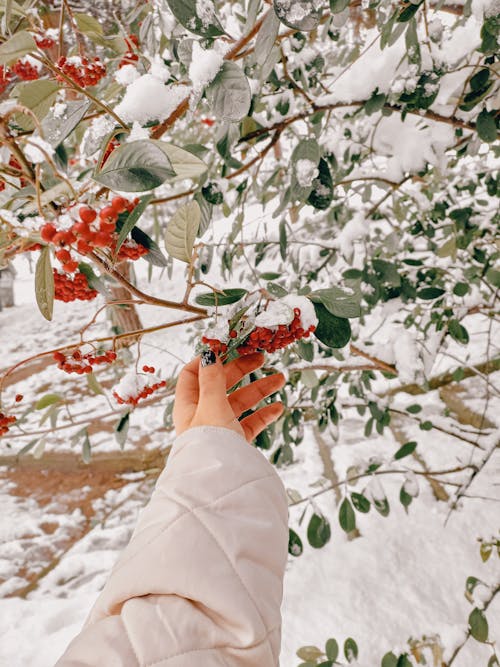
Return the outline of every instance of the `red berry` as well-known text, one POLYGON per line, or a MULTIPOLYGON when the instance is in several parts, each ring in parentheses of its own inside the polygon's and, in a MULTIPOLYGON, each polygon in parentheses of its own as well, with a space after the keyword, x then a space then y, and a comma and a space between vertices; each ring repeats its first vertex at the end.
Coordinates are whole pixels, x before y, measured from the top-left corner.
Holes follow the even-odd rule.
POLYGON ((91 224, 95 220, 97 216, 97 212, 89 206, 81 206, 78 211, 80 219, 87 224, 91 224))
POLYGON ((41 237, 43 241, 47 242, 51 242, 54 236, 57 232, 56 227, 50 223, 46 223, 41 227, 40 232, 41 237))
POLYGON ((62 263, 66 263, 71 261, 71 256, 70 252, 66 249, 59 249, 55 254, 56 258, 62 263))
POLYGON ((126 199, 121 196, 117 196, 112 199, 111 205, 115 212, 118 214, 126 210, 127 205, 128 203, 126 199))
POLYGON ((17 394, 15 397, 15 402, 17 403, 22 401, 24 397, 23 396, 22 394, 17 394))

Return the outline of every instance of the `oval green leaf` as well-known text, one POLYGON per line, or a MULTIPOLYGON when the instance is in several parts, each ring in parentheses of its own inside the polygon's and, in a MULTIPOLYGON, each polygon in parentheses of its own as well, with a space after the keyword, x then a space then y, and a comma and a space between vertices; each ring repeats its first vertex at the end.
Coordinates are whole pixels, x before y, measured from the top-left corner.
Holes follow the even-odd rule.
POLYGON ((95 173, 94 180, 112 189, 127 192, 136 192, 152 190, 162 184, 168 179, 174 178, 176 174, 166 153, 156 142, 148 140, 138 140, 121 145, 114 149, 100 170, 95 173))
POLYGON ((345 639, 344 646, 344 653, 345 657, 349 663, 357 659, 358 655, 358 647, 354 639, 350 638, 345 639))
POLYGON ((201 294, 196 296, 195 301, 199 305, 212 307, 226 305, 234 303, 240 300, 247 294, 247 290, 240 288, 229 288, 217 293, 215 292, 201 294))
POLYGON ((487 619, 482 610, 475 608, 469 616, 469 629, 471 636, 479 642, 483 643, 487 641, 489 631, 487 619))
POLYGON ((205 37, 216 37, 225 33, 215 13, 212 0, 204 0, 201 4, 194 0, 167 0, 168 6, 179 23, 192 33, 205 37), (197 6, 201 6, 207 12, 201 17, 197 12, 197 6))
POLYGON ((331 536, 331 529, 328 520, 323 516, 315 513, 310 519, 307 530, 307 536, 309 544, 314 548, 322 548, 327 544, 331 536))
POLYGON ((348 319, 336 317, 321 303, 313 303, 319 322, 314 334, 324 345, 333 348, 342 348, 348 343, 351 337, 351 327, 348 319))
POLYGON ((356 528, 356 523, 355 514, 352 506, 348 498, 346 496, 342 502, 339 509, 339 521, 340 525, 344 531, 348 533, 352 531, 356 528))
POLYGON ((273 4, 274 10, 279 20, 285 25, 290 28, 301 31, 312 31, 318 26, 321 18, 321 11, 316 0, 273 0, 273 4))
POLYGON ((181 206, 172 217, 167 227, 165 234, 165 246, 169 255, 175 258, 188 263, 191 261, 193 246, 200 224, 201 214, 199 204, 194 200, 181 206))
POLYGON ((351 500, 353 505, 356 510, 362 513, 368 513, 370 509, 371 504, 368 498, 362 494, 354 492, 351 495, 351 500))
POLYGON ((301 555, 303 551, 303 545, 302 541, 300 537, 293 529, 289 529, 288 553, 293 556, 297 557, 301 555))
POLYGON ((54 280, 50 256, 50 251, 48 246, 44 246, 42 249, 36 265, 35 274, 35 292, 37 304, 42 315, 49 321, 52 319, 54 298, 54 280))
POLYGON ((329 660, 335 662, 339 654, 339 649, 338 642, 333 638, 329 638, 326 642, 325 648, 326 654, 329 660))
POLYGON ((216 118, 226 120, 232 122, 236 122, 247 116, 250 107, 251 99, 251 91, 247 78, 239 66, 232 62, 228 61, 224 61, 223 65, 211 83, 205 90, 208 102, 216 118))

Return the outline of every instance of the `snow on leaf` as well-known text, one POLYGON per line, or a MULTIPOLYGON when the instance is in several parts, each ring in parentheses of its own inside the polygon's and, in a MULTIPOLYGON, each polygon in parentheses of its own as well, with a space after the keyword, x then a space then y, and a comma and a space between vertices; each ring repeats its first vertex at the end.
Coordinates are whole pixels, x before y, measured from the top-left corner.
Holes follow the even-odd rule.
POLYGON ((232 62, 225 60, 223 65, 211 83, 205 90, 208 102, 215 116, 219 119, 236 122, 246 116, 250 107, 251 99, 251 93, 249 84, 245 75, 239 66, 232 62))

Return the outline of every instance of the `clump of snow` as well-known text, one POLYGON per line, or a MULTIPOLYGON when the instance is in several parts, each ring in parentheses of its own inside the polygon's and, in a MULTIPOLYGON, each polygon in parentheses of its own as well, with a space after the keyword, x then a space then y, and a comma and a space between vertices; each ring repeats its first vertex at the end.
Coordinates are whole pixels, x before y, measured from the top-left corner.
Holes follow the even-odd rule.
POLYGON ((67 109, 67 104, 63 102, 56 102, 53 106, 51 110, 54 118, 60 118, 64 117, 65 114, 67 109))
POLYGON ((272 328, 281 325, 288 325, 294 320, 294 308, 299 308, 301 312, 300 316, 301 320, 302 328, 307 329, 312 325, 317 326, 318 322, 312 302, 306 297, 293 294, 289 294, 282 298, 272 301, 268 304, 267 309, 258 314, 255 319, 255 325, 261 327, 272 328))
POLYGON ((216 23, 216 18, 214 6, 212 0, 197 0, 196 5, 196 14, 200 20, 204 28, 208 28, 212 24, 216 23))
POLYGON ((358 214, 348 221, 336 238, 334 243, 339 249, 342 254, 347 257, 352 254, 354 242, 365 237, 369 231, 369 225, 364 216, 358 214))
POLYGON ((157 375, 152 373, 144 374, 133 371, 125 374, 117 385, 113 389, 113 396, 115 394, 125 401, 131 398, 137 397, 145 387, 161 382, 161 378, 157 375))
POLYGON ((40 137, 35 135, 30 137, 30 139, 26 141, 26 145, 24 150, 26 158, 32 163, 36 164, 39 163, 43 163, 46 159, 54 154, 54 149, 50 144, 40 137))
POLYGON ((149 139, 150 134, 148 128, 143 128, 138 121, 134 121, 131 131, 126 140, 128 142, 140 140, 149 139))
POLYGON ((313 181, 319 174, 317 166, 314 162, 308 159, 299 159, 296 163, 295 168, 295 172, 298 184, 302 187, 307 187, 311 186, 313 181))
POLYGON ((156 78, 163 82, 165 82, 169 79, 170 75, 170 70, 165 64, 162 58, 156 53, 151 62, 150 71, 149 73, 156 78))
POLYGON ((173 86, 166 86, 162 81, 151 74, 144 74, 129 85, 122 100, 115 108, 115 112, 126 122, 132 122, 136 121, 142 124, 155 120, 161 121, 167 118, 181 102, 188 96, 189 88, 183 85, 173 86))
POLYGON ((215 78, 223 63, 223 59, 222 55, 213 49, 208 50, 204 50, 196 40, 192 45, 192 57, 189 69, 189 76, 192 82, 195 91, 200 91, 209 84, 215 78))
POLYGON ((127 86, 131 84, 141 76, 137 69, 134 65, 130 64, 126 64, 119 68, 115 73, 115 79, 118 83, 122 85, 127 86))

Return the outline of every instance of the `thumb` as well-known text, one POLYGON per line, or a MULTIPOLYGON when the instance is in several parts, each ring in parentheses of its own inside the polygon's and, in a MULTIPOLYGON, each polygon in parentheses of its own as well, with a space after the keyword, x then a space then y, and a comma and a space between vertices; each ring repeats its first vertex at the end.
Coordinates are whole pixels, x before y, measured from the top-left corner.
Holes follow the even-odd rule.
POLYGON ((198 376, 199 384, 199 407, 203 410, 208 408, 217 406, 220 411, 220 406, 227 402, 226 385, 226 379, 222 363, 212 350, 207 350, 202 353, 200 359, 200 364, 198 376))

